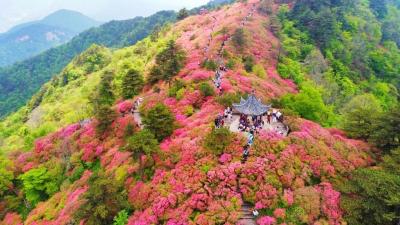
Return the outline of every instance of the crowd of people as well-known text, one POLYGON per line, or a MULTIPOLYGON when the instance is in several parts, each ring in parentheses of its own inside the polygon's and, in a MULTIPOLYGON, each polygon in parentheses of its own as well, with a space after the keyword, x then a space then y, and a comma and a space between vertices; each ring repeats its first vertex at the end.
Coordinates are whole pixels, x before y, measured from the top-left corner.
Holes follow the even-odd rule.
POLYGON ((273 109, 272 113, 271 111, 268 111, 267 114, 267 123, 269 124, 279 122, 283 123, 283 115, 279 110, 273 109))
POLYGON ((224 110, 223 114, 219 114, 214 121, 215 125, 216 128, 220 128, 224 127, 225 123, 225 120, 231 121, 233 117, 233 112, 232 108, 228 107, 224 110))
POLYGON ((238 129, 243 132, 248 131, 252 131, 258 133, 264 126, 264 121, 262 117, 263 116, 252 116, 250 121, 249 116, 241 114, 243 115, 240 115, 239 125, 238 129))

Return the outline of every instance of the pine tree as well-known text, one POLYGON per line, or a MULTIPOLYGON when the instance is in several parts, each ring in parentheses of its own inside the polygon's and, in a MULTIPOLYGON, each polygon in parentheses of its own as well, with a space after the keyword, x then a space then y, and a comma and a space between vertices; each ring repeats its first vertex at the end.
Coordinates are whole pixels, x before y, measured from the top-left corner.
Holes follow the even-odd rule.
POLYGON ((122 83, 122 95, 124 99, 129 99, 139 94, 143 87, 144 83, 143 77, 142 76, 137 70, 133 69, 129 69, 123 78, 122 83))
POLYGON ((162 141, 165 138, 171 135, 174 129, 174 118, 172 113, 171 112, 165 105, 161 104, 157 104, 156 106, 149 110, 146 114, 143 119, 143 122, 146 128, 147 129, 154 134, 154 135, 158 141, 162 141))
POLYGON ((181 9, 178 13, 177 18, 178 20, 182 20, 188 17, 189 15, 189 11, 185 8, 181 9))
POLYGON ((176 76, 184 66, 184 62, 186 58, 185 53, 176 43, 172 40, 168 42, 168 43, 166 48, 156 56, 156 65, 151 69, 150 73, 149 82, 153 84, 161 80, 167 81, 169 84, 175 75, 176 76))
POLYGON ((97 93, 92 97, 91 102, 93 106, 94 115, 98 122, 96 129, 98 136, 102 135, 112 123, 116 116, 115 112, 111 108, 111 107, 115 100, 115 97, 113 93, 111 84, 113 79, 113 73, 110 71, 106 71, 102 76, 100 83, 97 90, 97 93))

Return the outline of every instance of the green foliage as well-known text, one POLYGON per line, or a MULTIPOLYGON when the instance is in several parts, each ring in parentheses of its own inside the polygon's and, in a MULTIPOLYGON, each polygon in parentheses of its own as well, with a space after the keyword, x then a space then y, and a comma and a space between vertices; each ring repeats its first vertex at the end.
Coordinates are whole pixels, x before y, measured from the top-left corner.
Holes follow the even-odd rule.
POLYGON ((143 87, 144 83, 143 77, 141 73, 138 71, 134 69, 129 69, 123 78, 122 83, 122 95, 124 99, 129 99, 139 94, 143 87))
POLYGON ((352 173, 352 178, 350 182, 343 191, 346 194, 342 196, 341 207, 347 212, 345 216, 346 221, 350 224, 358 225, 369 224, 396 224, 400 216, 400 215, 397 209, 400 205, 400 195, 399 191, 400 185, 400 176, 386 172, 386 171, 375 169, 359 169, 352 173))
POLYGON ((90 225, 107 225, 112 224, 115 217, 120 211, 124 209, 129 208, 129 204, 127 200, 127 195, 125 191, 121 191, 123 187, 119 187, 104 171, 100 171, 93 174, 89 181, 89 187, 88 191, 83 194, 83 198, 86 200, 77 211, 74 216, 77 221, 84 219, 86 220, 85 224, 90 225))
POLYGON ((379 116, 382 111, 382 109, 377 99, 373 95, 369 94, 364 94, 354 97, 352 100, 346 104, 342 110, 343 118, 343 128, 347 133, 351 137, 367 139, 369 138, 371 134, 375 132, 373 125, 379 116))
POLYGON ((97 135, 102 135, 108 128, 112 123, 116 116, 116 114, 111 108, 111 106, 115 100, 114 93, 113 93, 111 84, 113 79, 113 73, 110 71, 105 71, 102 76, 97 92, 92 98, 91 101, 93 105, 95 118, 96 118, 98 123, 96 129, 97 135))
POLYGON ((14 176, 14 172, 12 170, 12 162, 0 155, 0 197, 4 197, 3 196, 7 190, 8 191, 13 185, 14 176))
POLYGON ((325 126, 330 126, 335 123, 336 118, 334 113, 332 107, 328 106, 324 104, 320 90, 316 88, 314 84, 308 83, 304 83, 301 87, 301 89, 299 93, 295 95, 290 94, 283 97, 281 103, 284 107, 289 109, 295 112, 304 118, 315 121, 325 126))
POLYGON ((386 151, 389 151, 396 148, 400 148, 400 126, 399 128, 400 120, 400 106, 389 110, 388 112, 379 114, 374 117, 376 117, 373 122, 372 129, 371 133, 369 137, 369 141, 374 144, 378 147, 386 151))
POLYGON ((245 32, 243 28, 239 28, 237 29, 236 29, 232 37, 232 40, 235 47, 241 52, 243 51, 246 46, 248 42, 245 32))
POLYGON ((209 59, 208 60, 204 60, 201 64, 201 67, 211 71, 216 71, 218 67, 217 63, 213 60, 209 59))
POLYGON ((126 225, 128 221, 129 216, 127 211, 125 210, 120 211, 115 217, 114 220, 113 225, 126 225))
POLYGON ((215 94, 214 89, 208 82, 203 82, 199 85, 199 89, 202 94, 204 97, 213 96, 215 94))
POLYGON ((48 82, 54 75, 60 73, 65 66, 75 57, 94 44, 115 48, 130 46, 149 35, 155 26, 164 24, 173 21, 176 17, 176 13, 172 11, 163 11, 146 18, 142 17, 138 17, 130 20, 118 21, 113 21, 91 29, 80 34, 68 43, 52 49, 32 58, 15 64, 11 66, 0 69, 0 118, 14 111, 20 107, 36 93, 44 83, 48 82))
POLYGON ((159 103, 148 111, 144 116, 143 119, 143 123, 148 130, 153 133, 157 140, 160 141, 169 136, 173 133, 174 127, 174 117, 172 113, 168 108, 168 107, 164 105, 159 103))
POLYGON ((150 71, 149 82, 153 84, 159 81, 163 80, 169 82, 178 74, 183 67, 186 59, 186 53, 172 40, 170 40, 167 45, 167 47, 156 56, 156 63, 150 71))
POLYGON ((62 181, 63 171, 63 167, 59 164, 54 164, 52 169, 42 166, 36 169, 32 169, 25 173, 19 176, 19 178, 22 182, 23 187, 22 188, 25 194, 27 200, 33 208, 38 202, 46 200, 55 193, 58 192, 60 185, 62 181))
POLYGON ((184 8, 180 10, 179 11, 177 15, 177 19, 179 20, 182 20, 188 17, 189 15, 189 11, 185 8, 184 8))
POLYGON ((246 56, 242 58, 242 61, 244 65, 244 67, 247 73, 248 71, 248 73, 252 72, 254 64, 255 64, 255 61, 253 57, 251 56, 246 56))
POLYGON ((213 128, 213 129, 206 137, 204 141, 204 147, 218 156, 219 155, 223 154, 226 149, 231 143, 233 139, 233 136, 229 129, 225 128, 213 128))
POLYGON ((252 71, 257 77, 264 79, 266 78, 267 74, 265 70, 263 65, 261 64, 257 64, 253 66, 252 71))
POLYGON ((171 87, 169 88, 168 92, 168 96, 171 97, 177 97, 177 93, 181 90, 183 89, 184 90, 186 86, 185 82, 184 81, 180 79, 175 79, 171 87))
POLYGON ((302 67, 300 63, 296 61, 286 57, 282 57, 281 61, 278 66, 278 71, 281 76, 286 79, 291 79, 297 84, 301 84, 304 80, 304 74, 302 70, 302 67))
POLYGON ((216 97, 216 100, 217 102, 225 107, 230 107, 233 105, 231 104, 238 103, 240 100, 240 94, 234 93, 236 94, 230 93, 226 93, 221 96, 216 97))
POLYGON ((159 147, 158 142, 153 133, 146 129, 144 129, 139 132, 134 134, 133 136, 128 139, 128 143, 126 149, 131 152, 132 152, 136 159, 140 159, 140 156, 143 155, 151 156, 153 154, 159 151, 159 147))

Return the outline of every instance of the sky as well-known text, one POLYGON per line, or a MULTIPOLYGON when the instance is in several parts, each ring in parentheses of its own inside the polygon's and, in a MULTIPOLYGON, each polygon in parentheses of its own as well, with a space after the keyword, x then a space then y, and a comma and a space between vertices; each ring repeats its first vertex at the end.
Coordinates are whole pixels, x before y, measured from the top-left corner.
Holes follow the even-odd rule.
POLYGON ((88 16, 103 22, 109 21, 115 19, 128 19, 137 16, 147 16, 161 10, 178 10, 184 7, 188 8, 188 9, 202 5, 208 2, 210 0, 0 0, 0 33, 5 31, 18 24, 35 20, 40 19, 51 13, 60 9, 68 9, 78 11, 88 16))

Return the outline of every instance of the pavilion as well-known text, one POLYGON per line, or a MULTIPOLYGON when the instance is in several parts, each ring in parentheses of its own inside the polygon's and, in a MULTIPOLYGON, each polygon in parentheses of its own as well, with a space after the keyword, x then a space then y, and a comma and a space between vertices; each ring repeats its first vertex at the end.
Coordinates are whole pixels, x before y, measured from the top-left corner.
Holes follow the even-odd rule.
POLYGON ((264 105, 261 101, 261 100, 256 98, 255 94, 251 94, 246 100, 242 98, 239 104, 233 104, 233 109, 238 112, 245 115, 250 116, 260 116, 266 113, 271 107, 271 105, 264 105))

